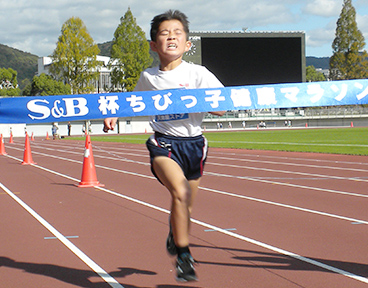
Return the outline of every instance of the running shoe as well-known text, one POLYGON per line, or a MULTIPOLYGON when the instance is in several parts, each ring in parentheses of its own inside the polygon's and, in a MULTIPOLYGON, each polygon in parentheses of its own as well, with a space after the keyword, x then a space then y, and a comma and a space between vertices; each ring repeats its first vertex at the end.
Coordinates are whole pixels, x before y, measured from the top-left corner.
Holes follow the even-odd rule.
POLYGON ((169 226, 170 228, 169 233, 167 237, 166 243, 166 247, 169 254, 173 256, 177 255, 177 248, 175 244, 173 235, 172 230, 170 218, 169 216, 169 226))
POLYGON ((193 258, 189 253, 185 253, 178 256, 176 264, 177 280, 178 281, 182 282, 193 281, 198 281, 198 279, 195 272, 194 265, 196 262, 193 258))

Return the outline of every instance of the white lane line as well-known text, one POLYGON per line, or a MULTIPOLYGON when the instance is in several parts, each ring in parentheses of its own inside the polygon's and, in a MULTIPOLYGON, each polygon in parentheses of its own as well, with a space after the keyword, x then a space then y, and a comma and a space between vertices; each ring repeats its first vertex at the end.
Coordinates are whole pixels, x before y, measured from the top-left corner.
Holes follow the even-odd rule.
POLYGON ((273 145, 278 144, 287 145, 306 146, 334 146, 338 147, 343 146, 343 147, 347 146, 352 147, 368 147, 368 145, 362 144, 346 144, 326 143, 306 143, 286 142, 261 142, 243 141, 212 141, 210 142, 217 143, 238 143, 257 144, 262 144, 273 145))
MULTIPOLYGON (((228 228, 223 230, 230 231, 235 231, 238 229, 234 228, 228 228)), ((216 232, 216 230, 210 229, 205 229, 204 232, 216 232)))
MULTIPOLYGON (((233 156, 238 157, 247 157, 250 159, 248 160, 253 159, 253 161, 257 160, 257 161, 263 158, 268 159, 276 159, 286 161, 286 160, 297 161, 302 161, 303 163, 308 162, 326 163, 341 164, 367 166, 368 164, 368 163, 364 162, 356 162, 348 161, 336 160, 332 160, 316 158, 311 158, 308 156, 314 156, 313 154, 309 153, 307 158, 302 158, 290 156, 286 156, 264 155, 263 153, 255 154, 247 154, 231 153, 215 151, 212 151, 211 154, 222 155, 222 157, 228 156, 227 157, 233 156)), ((363 161, 365 156, 366 155, 364 155, 360 157, 362 158, 363 161)), ((281 151, 276 151, 279 152, 283 152, 281 151)), ((341 155, 344 156, 348 156, 346 155, 341 155)), ((238 158, 235 159, 238 160, 238 158)))
MULTIPOLYGON (((300 164, 296 163, 278 162, 261 160, 257 159, 257 163, 273 164, 278 165, 296 166, 299 167, 301 166, 329 170, 341 170, 345 172, 347 171, 360 172, 366 173, 368 170, 366 169, 362 169, 342 167, 326 166, 316 165, 300 164)), ((290 171, 281 169, 274 169, 258 167, 236 165, 230 164, 219 163, 208 161, 207 160, 206 165, 224 166, 229 167, 252 170, 272 172, 280 173, 284 173, 290 175, 290 171)), ((355 181, 368 182, 368 179, 364 179, 363 177, 346 177, 330 175, 308 173, 295 171, 292 171, 292 175, 298 175, 311 176, 319 178, 328 179, 337 179, 355 181)), ((110 158, 105 156, 101 156, 97 154, 93 154, 95 158, 99 158, 108 159, 116 161, 120 161, 133 162, 139 164, 146 165, 150 164, 146 162, 140 162, 135 160, 131 160, 119 155, 118 156, 119 152, 115 153, 101 150, 102 149, 95 145, 92 146, 97 150, 102 151, 114 157, 115 158, 110 158)), ((215 159, 226 160, 241 162, 255 162, 255 159, 249 159, 235 158, 215 156, 211 156, 211 159, 215 159)), ((78 152, 73 152, 69 150, 63 150, 46 147, 47 146, 36 145, 37 148, 41 148, 44 150, 56 151, 66 153, 82 155, 78 152)), ((133 156, 142 157, 146 158, 146 155, 130 153, 124 153, 125 157, 126 155, 133 156)), ((40 152, 34 152, 37 154, 43 154, 40 152)), ((18 149, 14 148, 17 150, 22 150, 18 149)))
POLYGON ((234 233, 200 221, 193 219, 192 218, 192 222, 207 228, 214 230, 232 237, 264 248, 280 254, 285 255, 290 257, 313 265, 335 273, 351 278, 364 283, 368 283, 368 279, 364 277, 346 271, 326 264, 320 262, 294 253, 283 249, 278 248, 256 240, 234 233))
MULTIPOLYGON (((263 158, 274 159, 280 159, 284 161, 280 163, 291 163, 291 165, 298 165, 297 163, 285 162, 285 160, 296 161, 302 161, 303 163, 299 165, 305 165, 305 162, 330 163, 335 164, 358 165, 368 166, 368 163, 347 161, 333 160, 322 159, 314 158, 302 158, 287 156, 279 156, 256 154, 241 154, 222 152, 211 150, 211 158, 217 158, 234 156, 237 158, 227 158, 230 160, 242 161, 241 159, 252 162, 257 161, 266 161, 264 160, 259 160, 263 158), (238 157, 249 157, 249 159, 240 158, 238 157), (218 155, 217 157, 213 155, 218 155)), ((100 141, 98 146, 96 142, 92 143, 92 147, 107 152, 103 149, 115 149, 113 153, 142 157, 146 158, 148 154, 147 153, 147 149, 140 149, 136 147, 134 150, 136 153, 141 151, 141 154, 135 154, 131 153, 132 149, 131 148, 117 147, 113 147, 109 145, 105 146, 100 141)), ((60 143, 52 143, 48 142, 46 147, 39 144, 47 144, 38 142, 33 144, 39 148, 48 147, 57 147, 59 150, 61 146, 70 151, 70 146, 60 145, 60 143)), ((362 169, 342 167, 331 166, 333 170, 334 169, 341 169, 345 171, 348 170, 353 169, 353 171, 363 171, 362 169)), ((78 146, 73 147, 73 149, 77 149, 81 151, 85 148, 78 146)), ((321 166, 326 168, 331 167, 329 166, 321 166)), ((320 167, 321 165, 315 165, 316 167, 320 167)), ((273 162, 278 164, 281 162, 273 162)), ((216 149, 215 147, 210 149, 216 149)))
MULTIPOLYGON (((109 160, 120 161, 128 162, 147 166, 150 165, 148 162, 140 162, 135 160, 131 160, 127 158, 119 156, 120 155, 115 155, 114 154, 115 158, 97 155, 93 154, 95 158, 101 158, 109 160)), ((43 156, 50 157, 67 161, 72 162, 79 163, 80 161, 53 155, 35 151, 32 151, 32 154, 42 155, 43 156)), ((80 152, 74 152, 66 150, 58 150, 50 148, 41 148, 44 150, 57 151, 62 153, 66 153, 78 155, 80 156, 83 155, 83 152, 79 153, 80 152)), ((13 148, 12 149, 20 151, 22 151, 25 149, 11 147, 13 148)), ((136 156, 137 155, 131 154, 132 156, 136 156)), ((108 154, 113 155, 112 153, 108 153, 108 154)))
MULTIPOLYGON (((368 224, 368 221, 353 218, 342 216, 320 211, 289 205, 251 197, 228 192, 218 190, 204 187, 200 186, 199 188, 206 191, 210 192, 243 199, 260 202, 266 204, 297 210, 318 215, 320 215, 356 223, 364 224, 368 224)), ((266 183, 283 185, 292 187, 333 193, 367 198, 367 195, 357 194, 333 190, 324 189, 312 187, 296 185, 292 184, 275 182, 271 181, 255 179, 244 177, 247 180, 262 182, 266 183)), ((95 165, 96 167, 107 170, 139 177, 156 180, 156 178, 152 176, 137 173, 113 168, 99 165, 95 165)), ((48 172, 68 179, 76 182, 80 182, 80 180, 35 164, 31 166, 33 166, 48 172)), ((54 158, 81 164, 83 162, 79 161, 70 159, 51 155, 54 158)), ((5 156, 21 162, 22 160, 9 155, 5 156)), ((233 177, 235 177, 231 175, 223 175, 221 176, 233 177)), ((217 173, 204 173, 207 175, 215 174, 217 173)), ((121 194, 115 193, 120 197, 121 197, 121 194)), ((132 201, 132 198, 127 199, 132 201)))
POLYGON ((363 224, 368 224, 368 221, 361 220, 359 219, 342 216, 319 211, 285 204, 275 202, 261 199, 242 195, 232 193, 218 190, 204 187, 200 187, 201 189, 206 191, 224 195, 248 200, 262 203, 291 209, 301 211, 318 215, 325 216, 338 219, 356 223, 363 224))
MULTIPOLYGON (((272 181, 264 179, 257 178, 244 176, 238 176, 222 174, 219 173, 207 172, 205 170, 204 175, 209 175, 223 177, 228 177, 235 178, 252 181, 272 184, 276 184, 278 185, 317 191, 344 195, 357 197, 368 198, 368 195, 361 194, 349 192, 335 190, 301 185, 293 184, 289 183, 272 181)), ((83 163, 80 161, 71 159, 53 155, 47 154, 40 152, 32 152, 32 153, 48 157, 56 158, 57 159, 75 163, 83 163)), ((95 165, 96 167, 122 173, 135 175, 136 173, 132 172, 124 171, 112 168, 99 165, 95 165)), ((368 180, 364 180, 353 178, 347 178, 341 177, 341 180, 347 180, 362 181, 366 182, 368 180)), ((132 160, 128 161, 124 159, 119 159, 127 162, 131 162, 139 164, 148 165, 148 163, 144 163, 132 160)), ((331 178, 338 177, 336 176, 319 175, 320 177, 331 178)), ((155 179, 155 178, 150 176, 137 174, 138 176, 155 179)), ((113 160, 120 160, 115 158, 104 157, 100 156, 101 158, 113 160)), ((8 157, 13 158, 19 161, 18 159, 9 155, 5 155, 8 157)), ((232 166, 237 166, 235 165, 225 165, 229 167, 232 166)), ((305 175, 313 175, 311 174, 305 173, 305 175)), ((22 150, 20 149, 14 148, 17 150, 22 150)), ((69 152, 68 150, 63 152, 69 152)), ((291 172, 286 172, 289 174, 291 172)), ((281 172, 276 170, 274 171, 281 172)))
POLYGON ((45 220, 30 207, 0 182, 0 188, 4 191, 11 197, 20 205, 30 214, 51 233, 79 258, 96 273, 109 285, 114 288, 125 288, 120 284, 112 277, 98 265, 71 242, 57 230, 45 220))
POLYGON ((350 171, 367 173, 368 171, 367 169, 363 169, 344 167, 329 166, 319 165, 314 165, 308 164, 302 163, 304 164, 298 163, 269 161, 256 159, 246 159, 242 158, 236 159, 227 157, 213 156, 210 158, 216 158, 222 160, 227 160, 241 162, 249 162, 254 163, 254 162, 267 164, 278 165, 292 166, 303 167, 316 168, 320 169, 335 170, 350 171))
MULTIPOLYGON (((368 284, 368 279, 364 277, 355 274, 320 262, 297 254, 256 240, 232 232, 218 227, 192 218, 190 221, 206 228, 209 230, 216 231, 229 236, 264 248, 293 258, 313 265, 324 269, 368 284)), ((94 187, 97 189, 108 193, 147 207, 169 214, 171 212, 166 209, 156 206, 134 198, 120 194, 102 187, 94 187)))
POLYGON ((229 178, 234 178, 238 179, 251 181, 255 182, 259 182, 271 184, 276 185, 285 186, 304 189, 337 194, 366 198, 368 198, 368 195, 349 192, 335 190, 331 189, 321 188, 309 186, 295 184, 280 182, 256 178, 244 176, 237 176, 226 174, 217 173, 209 172, 204 172, 204 175, 220 177, 229 178))
MULTIPOLYGON (((45 240, 50 240, 59 239, 57 237, 44 237, 45 240)), ((74 238, 79 238, 79 236, 65 236, 65 238, 69 239, 74 238)))
MULTIPOLYGON (((260 171, 264 171, 277 173, 284 174, 288 174, 290 177, 290 174, 295 175, 301 175, 305 176, 318 178, 323 179, 333 179, 344 180, 355 181, 368 182, 368 179, 363 179, 355 177, 344 177, 331 175, 319 174, 308 173, 304 172, 292 171, 276 169, 264 168, 249 166, 245 166, 230 164, 208 162, 207 164, 216 166, 236 168, 237 169, 253 170, 260 171)), ((289 178, 292 180, 298 180, 298 178, 289 178)), ((363 172, 368 172, 368 169, 363 172)), ((260 178, 258 177, 252 177, 255 178, 260 178)))
MULTIPOLYGON (((195 219, 191 219, 192 222, 204 227, 208 229, 214 230, 221 233, 229 236, 264 248, 278 253, 284 255, 288 256, 324 269, 368 284, 368 279, 366 278, 352 273, 314 260, 280 248, 275 247, 271 245, 232 232, 204 222, 195 219)), ((170 211, 152 204, 109 190, 105 188, 96 186, 94 188, 105 192, 110 194, 153 209, 165 213, 169 215, 170 211)), ((42 167, 38 165, 33 165, 33 166, 49 172, 69 179, 73 179, 78 182, 79 180, 71 177, 49 169, 42 167)), ((339 218, 340 216, 336 217, 336 215, 320 212, 322 215, 339 218)), ((134 173, 134 175, 147 178, 152 178, 145 175, 139 174, 134 173)), ((356 220, 362 223, 366 221, 356 220)), ((309 212, 312 212, 312 210, 305 209, 309 212)), ((346 218, 351 220, 353 218, 346 218)), ((202 187, 199 188, 206 190, 202 187)), ((280 206, 284 206, 281 203, 280 206)), ((10 157, 15 159, 15 157, 10 157)), ((17 159, 19 161, 23 160, 17 159)), ((9 157, 7 154, 6 157, 9 157)), ((64 240, 68 241, 67 239, 64 240)))
MULTIPOLYGON (((288 183, 272 181, 269 181, 263 178, 253 177, 235 176, 231 175, 231 177, 241 179, 281 185, 301 188, 306 189, 311 189, 324 192, 334 193, 346 195, 359 197, 368 198, 368 195, 359 194, 355 193, 319 188, 307 186, 296 185, 288 183)), ((357 178, 336 176, 316 174, 307 173, 299 172, 292 172, 293 175, 313 176, 322 179, 334 179, 354 181, 361 182, 368 182, 368 179, 363 179, 357 178)), ((277 170, 265 168, 259 168, 248 166, 243 166, 228 164, 222 164, 211 162, 207 162, 206 166, 207 165, 223 166, 244 169, 273 172, 290 174, 290 171, 285 170, 277 170)), ((113 153, 109 153, 117 158, 112 158, 104 156, 94 155, 95 158, 99 157, 100 158, 112 160, 117 161, 122 161, 134 163, 143 165, 147 166, 149 163, 132 160, 122 157, 118 155, 113 155, 113 153)), ((47 154, 40 152, 32 152, 39 155, 41 155, 61 159, 71 162, 79 162, 79 161, 52 155, 47 154)), ((207 171, 203 173, 206 175, 214 175, 225 177, 229 177, 228 175, 217 173, 207 172, 207 171)), ((58 152, 64 152, 74 154, 80 154, 78 153, 65 150, 61 150, 58 152)), ((212 157, 216 158, 231 160, 235 160, 233 158, 219 157, 212 157)), ((54 150, 56 149, 50 148, 44 148, 44 150, 54 150)), ((100 166, 98 167, 101 168, 106 169, 106 167, 100 166)), ((262 161, 266 163, 270 161, 268 161, 262 161)), ((243 160, 244 161, 252 161, 250 160, 243 160)), ((14 148, 17 150, 22 150, 20 149, 14 148)), ((272 163, 278 163, 276 162, 269 162, 272 163)), ((138 155, 130 154, 136 156, 138 155)), ((238 159, 241 161, 243 159, 238 159)))

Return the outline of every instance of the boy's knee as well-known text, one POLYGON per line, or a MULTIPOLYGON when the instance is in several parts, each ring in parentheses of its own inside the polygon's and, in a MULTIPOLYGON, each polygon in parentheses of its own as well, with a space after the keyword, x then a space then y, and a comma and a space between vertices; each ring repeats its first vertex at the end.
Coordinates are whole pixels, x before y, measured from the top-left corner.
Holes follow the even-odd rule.
POLYGON ((179 203, 185 203, 187 206, 190 202, 191 197, 191 193, 192 195, 190 187, 181 187, 181 189, 177 189, 177 190, 172 192, 173 200, 173 201, 177 201, 179 203))

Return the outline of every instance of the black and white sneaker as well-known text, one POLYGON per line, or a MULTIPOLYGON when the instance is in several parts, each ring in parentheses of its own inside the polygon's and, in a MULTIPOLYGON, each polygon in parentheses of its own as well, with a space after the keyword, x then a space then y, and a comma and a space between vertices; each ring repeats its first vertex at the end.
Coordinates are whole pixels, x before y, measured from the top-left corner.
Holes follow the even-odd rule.
POLYGON ((193 281, 198 281, 198 279, 195 272, 194 265, 196 262, 193 258, 189 253, 185 253, 178 256, 176 264, 177 280, 178 281, 182 282, 193 281))
POLYGON ((169 226, 170 228, 169 233, 167 237, 166 244, 166 248, 169 254, 173 256, 177 255, 177 247, 176 247, 172 231, 171 223, 170 218, 169 216, 169 226))

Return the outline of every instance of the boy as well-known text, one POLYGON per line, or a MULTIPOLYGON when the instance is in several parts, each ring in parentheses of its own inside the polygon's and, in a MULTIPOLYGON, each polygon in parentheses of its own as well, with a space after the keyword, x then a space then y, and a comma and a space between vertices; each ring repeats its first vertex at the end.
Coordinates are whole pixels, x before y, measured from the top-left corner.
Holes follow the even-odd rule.
MULTIPOLYGON (((201 131, 201 124, 205 113, 191 113, 169 118, 174 120, 167 121, 168 117, 150 117, 150 124, 155 133, 147 140, 146 144, 150 154, 152 172, 157 178, 169 191, 172 197, 171 214, 169 219, 170 229, 166 244, 168 252, 172 255, 177 255, 176 267, 177 281, 196 281, 197 277, 193 266, 195 262, 189 250, 189 234, 190 218, 193 202, 197 193, 207 154, 207 141, 201 131)), ((152 21, 150 34, 151 38, 150 46, 152 50, 158 54, 160 61, 160 67, 149 68, 142 72, 134 91, 162 90, 180 88, 214 88, 223 87, 222 83, 210 72, 204 67, 182 61, 183 54, 190 49, 191 43, 188 39, 189 30, 187 16, 181 12, 170 10, 162 14, 155 16, 152 21)), ((104 123, 104 132, 114 129, 117 118, 107 118, 104 123)), ((226 112, 211 112, 212 114, 221 116, 226 112)))

